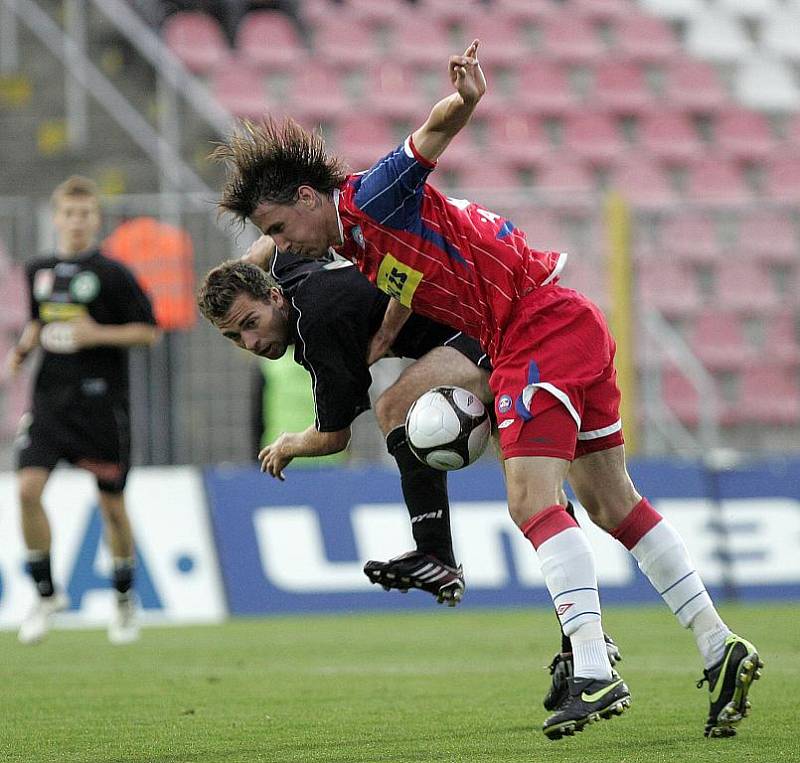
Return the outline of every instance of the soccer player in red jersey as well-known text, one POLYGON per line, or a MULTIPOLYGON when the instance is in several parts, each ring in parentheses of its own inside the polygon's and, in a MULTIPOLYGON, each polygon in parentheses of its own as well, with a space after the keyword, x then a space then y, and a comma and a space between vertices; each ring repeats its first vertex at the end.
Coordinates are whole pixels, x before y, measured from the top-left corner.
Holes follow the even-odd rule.
POLYGON ((561 484, 567 478, 592 519, 625 545, 683 626, 691 628, 704 662, 711 695, 705 736, 731 736, 748 709, 747 693, 762 664, 754 645, 732 633, 719 616, 676 530, 637 492, 626 470, 614 361, 615 345, 601 311, 581 294, 557 284, 566 255, 534 250, 513 223, 468 201, 448 198, 426 181, 440 155, 469 120, 487 86, 477 58, 477 39, 460 55, 449 57, 449 76, 455 92, 438 102, 423 125, 398 147, 365 172, 348 175, 318 135, 309 134, 295 122, 242 123, 242 129, 213 153, 230 171, 219 207, 244 222, 249 219, 281 248, 306 257, 322 257, 331 249, 354 262, 378 287, 393 297, 370 349, 370 359, 381 357, 412 310, 479 338, 494 367, 489 383, 494 395, 511 518, 535 548, 560 622, 572 642, 574 666, 568 699, 544 722, 543 732, 552 739, 573 734, 592 721, 621 713, 631 702, 627 686, 611 668, 604 643, 592 548, 561 502, 561 484))

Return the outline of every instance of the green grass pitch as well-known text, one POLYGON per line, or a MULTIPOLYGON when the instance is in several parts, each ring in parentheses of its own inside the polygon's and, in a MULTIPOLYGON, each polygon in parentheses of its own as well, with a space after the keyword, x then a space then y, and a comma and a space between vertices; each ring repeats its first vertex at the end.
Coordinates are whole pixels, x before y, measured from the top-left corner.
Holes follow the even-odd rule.
POLYGON ((633 693, 633 707, 623 716, 591 726, 574 738, 548 742, 539 729, 546 714, 540 705, 549 677, 543 668, 558 646, 554 616, 545 610, 469 611, 468 599, 458 610, 445 610, 432 603, 430 611, 376 615, 286 617, 235 620, 220 626, 146 629, 140 644, 111 647, 102 631, 55 631, 38 647, 21 647, 12 632, 0 633, 0 752, 4 763, 72 762, 155 763, 313 762, 340 763, 566 762, 595 763, 727 761, 800 761, 797 731, 800 706, 800 605, 722 606, 725 620, 758 645, 767 667, 751 692, 753 711, 733 739, 707 740, 702 737, 707 691, 694 688, 701 671, 692 639, 663 608, 607 608, 605 626, 624 650, 621 671, 633 693))

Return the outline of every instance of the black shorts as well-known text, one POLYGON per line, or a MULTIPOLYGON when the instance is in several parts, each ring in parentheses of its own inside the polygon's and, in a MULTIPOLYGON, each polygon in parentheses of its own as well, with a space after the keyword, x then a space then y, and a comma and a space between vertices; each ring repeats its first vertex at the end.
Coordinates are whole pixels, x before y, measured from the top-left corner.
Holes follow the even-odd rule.
POLYGON ((130 465, 130 422, 127 402, 105 397, 74 400, 69 406, 55 405, 41 399, 35 400, 33 407, 22 419, 15 443, 18 469, 29 467, 39 467, 52 470, 61 459, 94 473, 100 491, 120 494, 125 486, 130 465))
POLYGON ((392 346, 392 350, 397 356, 418 359, 437 347, 446 346, 454 348, 480 368, 490 372, 492 368, 488 357, 476 340, 449 327, 413 313, 404 325, 392 346))

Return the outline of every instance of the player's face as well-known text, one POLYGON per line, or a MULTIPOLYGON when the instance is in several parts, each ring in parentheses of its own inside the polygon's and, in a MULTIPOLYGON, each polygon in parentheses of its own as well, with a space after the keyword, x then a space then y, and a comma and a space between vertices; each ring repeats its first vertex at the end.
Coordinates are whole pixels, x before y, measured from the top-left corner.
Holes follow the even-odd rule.
POLYGON ((332 200, 306 186, 301 186, 298 192, 298 201, 289 205, 264 202, 257 207, 250 220, 265 234, 271 236, 279 250, 289 252, 307 258, 319 258, 326 254, 329 247, 340 243, 336 213, 332 200))
POLYGON ((88 196, 78 196, 74 197, 63 197, 57 200, 53 220, 58 236, 59 250, 64 254, 76 254, 89 250, 93 246, 100 227, 100 214, 97 200, 88 196))
POLYGON ((222 333, 241 347, 259 356, 274 360, 284 356, 289 342, 289 329, 286 301, 279 290, 273 289, 267 302, 256 299, 245 293, 238 295, 224 319, 217 322, 217 326, 222 333))

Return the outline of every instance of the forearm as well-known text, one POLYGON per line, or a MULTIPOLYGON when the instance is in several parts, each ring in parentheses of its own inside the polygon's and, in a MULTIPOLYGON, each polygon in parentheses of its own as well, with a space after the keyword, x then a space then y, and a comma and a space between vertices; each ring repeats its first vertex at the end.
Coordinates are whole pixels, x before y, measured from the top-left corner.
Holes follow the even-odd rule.
POLYGON ((465 102, 461 95, 456 92, 439 101, 432 109, 426 122, 412 134, 412 140, 418 152, 425 158, 432 162, 437 160, 452 140, 467 124, 479 101, 465 102))
POLYGON ((23 358, 29 354, 34 349, 39 345, 39 337, 41 329, 41 323, 37 320, 30 320, 26 325, 19 339, 16 344, 16 352, 23 358))
POLYGON ((148 346, 153 345, 161 335, 156 326, 145 323, 130 323, 119 325, 98 324, 96 328, 97 332, 95 341, 91 344, 95 346, 123 347, 148 346))
POLYGON ((350 439, 350 427, 332 432, 321 432, 312 426, 301 432, 284 434, 285 440, 281 445, 283 451, 286 456, 291 458, 321 456, 337 453, 345 449, 350 439))
POLYGON ((370 341, 367 357, 368 366, 386 356, 397 338, 404 325, 411 315, 411 309, 404 307, 397 299, 391 298, 387 306, 382 323, 370 341))

